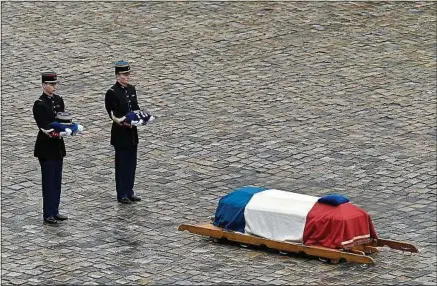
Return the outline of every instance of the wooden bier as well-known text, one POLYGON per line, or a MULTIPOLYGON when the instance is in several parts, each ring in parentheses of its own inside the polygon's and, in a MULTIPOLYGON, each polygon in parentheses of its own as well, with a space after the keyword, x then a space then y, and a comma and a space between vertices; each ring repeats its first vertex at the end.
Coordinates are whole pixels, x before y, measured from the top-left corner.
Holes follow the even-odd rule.
POLYGON ((227 231, 210 223, 203 223, 201 224, 181 224, 178 229, 179 231, 183 231, 187 230, 192 233, 217 239, 227 239, 227 240, 244 244, 256 246, 263 246, 285 252, 296 253, 304 253, 311 256, 329 259, 330 263, 337 263, 341 260, 345 260, 351 262, 366 264, 374 264, 374 260, 365 254, 377 253, 378 251, 377 247, 387 246, 393 249, 412 252, 419 252, 415 246, 408 243, 382 239, 378 239, 369 244, 355 246, 351 249, 347 251, 346 250, 334 249, 318 246, 306 246, 300 243, 289 242, 272 240, 247 234, 237 232, 227 231))

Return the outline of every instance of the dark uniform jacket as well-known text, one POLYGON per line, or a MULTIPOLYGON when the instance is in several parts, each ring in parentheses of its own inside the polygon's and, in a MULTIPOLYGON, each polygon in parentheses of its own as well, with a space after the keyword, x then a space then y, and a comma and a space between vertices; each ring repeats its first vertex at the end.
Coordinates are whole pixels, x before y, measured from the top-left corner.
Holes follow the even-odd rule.
MULTIPOLYGON (((51 129, 48 125, 54 121, 55 121, 55 117, 58 112, 64 112, 65 108, 63 98, 55 94, 50 97, 43 93, 38 100, 35 101, 33 108, 33 115, 38 127, 47 130, 51 129)), ((64 141, 62 138, 52 138, 48 135, 39 129, 34 150, 34 156, 43 159, 50 159, 52 160, 61 159, 66 156, 66 151, 64 141)))
MULTIPOLYGON (((113 112, 114 116, 118 118, 125 116, 129 112, 139 110, 135 86, 129 85, 123 87, 120 83, 116 82, 106 93, 105 98, 105 107, 111 119, 113 118, 111 112, 113 112)), ((135 147, 138 145, 138 134, 137 127, 133 126, 131 127, 123 126, 115 122, 113 122, 111 130, 111 138, 110 142, 116 149, 127 149, 135 147)))

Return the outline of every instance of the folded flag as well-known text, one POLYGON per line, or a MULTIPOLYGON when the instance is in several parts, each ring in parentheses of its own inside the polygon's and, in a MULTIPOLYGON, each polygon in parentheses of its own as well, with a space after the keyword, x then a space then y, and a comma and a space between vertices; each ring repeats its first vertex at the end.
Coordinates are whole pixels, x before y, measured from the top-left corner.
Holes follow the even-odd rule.
POLYGON ((65 136, 75 135, 80 133, 84 131, 84 127, 81 125, 73 122, 71 114, 68 112, 58 112, 55 118, 55 121, 49 124, 50 129, 47 130, 42 128, 40 129, 50 137, 61 138, 65 136))
POLYGON ((120 124, 125 123, 129 124, 133 126, 140 126, 145 125, 149 123, 152 123, 155 119, 155 117, 149 113, 142 110, 137 110, 128 113, 124 116, 120 118, 115 117, 113 112, 111 113, 112 115, 112 119, 116 122, 120 124))
POLYGON ((76 123, 72 123, 66 124, 68 123, 64 123, 56 122, 56 121, 49 124, 50 128, 51 128, 58 132, 65 132, 67 136, 68 135, 75 135, 80 133, 84 130, 83 126, 76 123))
POLYGON ((305 245, 318 245, 330 248, 346 249, 356 245, 366 243, 377 238, 370 216, 364 211, 348 202, 342 203, 336 206, 318 202, 320 198, 312 196, 278 190, 259 187, 245 187, 237 189, 219 200, 213 224, 224 229, 250 234, 273 240, 299 242, 305 245))

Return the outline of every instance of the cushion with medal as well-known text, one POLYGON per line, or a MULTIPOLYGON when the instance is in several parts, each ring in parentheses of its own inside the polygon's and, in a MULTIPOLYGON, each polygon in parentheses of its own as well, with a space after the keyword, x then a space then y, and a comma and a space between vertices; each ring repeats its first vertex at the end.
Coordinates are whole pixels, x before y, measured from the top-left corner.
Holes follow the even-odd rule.
POLYGON ((326 195, 318 199, 318 202, 321 203, 330 205, 335 206, 349 202, 349 200, 347 197, 337 194, 328 194, 330 195, 326 195))

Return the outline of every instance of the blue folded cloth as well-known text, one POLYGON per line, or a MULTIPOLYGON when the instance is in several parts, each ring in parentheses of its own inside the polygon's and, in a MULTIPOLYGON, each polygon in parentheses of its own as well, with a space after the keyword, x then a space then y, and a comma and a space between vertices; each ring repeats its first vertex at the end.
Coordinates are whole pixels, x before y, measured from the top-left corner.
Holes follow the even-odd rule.
POLYGON ((337 194, 330 194, 322 197, 317 201, 320 203, 322 203, 335 206, 349 202, 349 200, 347 197, 337 194))
POLYGON ((136 111, 130 112, 124 117, 126 117, 125 122, 127 122, 135 126, 144 125, 148 123, 153 121, 154 117, 150 114, 142 110, 138 110, 136 111))
POLYGON ((67 128, 71 130, 73 133, 78 131, 79 127, 80 126, 76 123, 67 124, 58 122, 57 123, 56 121, 49 124, 50 128, 56 129, 54 130, 58 132, 62 132, 66 131, 67 128))

